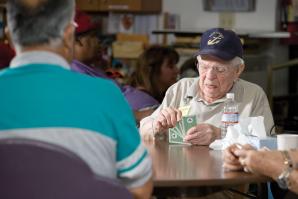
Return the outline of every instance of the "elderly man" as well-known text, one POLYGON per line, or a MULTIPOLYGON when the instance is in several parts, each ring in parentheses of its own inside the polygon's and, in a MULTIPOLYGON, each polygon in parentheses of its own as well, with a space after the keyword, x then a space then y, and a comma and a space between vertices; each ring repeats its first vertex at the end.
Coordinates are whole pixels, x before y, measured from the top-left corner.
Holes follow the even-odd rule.
POLYGON ((88 164, 95 174, 104 176, 118 180, 126 186, 136 198, 150 198, 152 188, 151 173, 151 161, 146 150, 142 144, 130 109, 119 89, 112 82, 102 79, 94 78, 76 73, 70 70, 69 62, 73 60, 74 33, 75 29, 74 16, 75 0, 9 0, 7 6, 7 14, 8 30, 16 51, 16 56, 12 61, 9 68, 1 71, 0 82, 1 104, 0 137, 22 137, 36 139, 62 146, 74 152, 88 164), (86 102, 91 108, 86 108, 86 102))
POLYGON ((199 78, 186 78, 181 80, 169 88, 163 101, 159 108, 150 116, 141 120, 141 134, 144 139, 150 139, 159 134, 165 135, 168 129, 175 126, 182 116, 182 112, 189 115, 196 115, 198 124, 194 127, 188 130, 184 140, 193 144, 202 145, 208 145, 216 139, 221 138, 221 122, 222 112, 226 98, 226 94, 230 92, 235 94, 235 99, 239 104, 239 113, 241 117, 264 116, 265 120, 265 126, 268 133, 273 125, 273 120, 272 115, 267 98, 263 90, 255 84, 239 79, 240 75, 244 69, 243 52, 241 41, 237 35, 232 31, 219 28, 214 28, 204 32, 201 38, 200 49, 197 56, 197 67, 200 74, 199 78))

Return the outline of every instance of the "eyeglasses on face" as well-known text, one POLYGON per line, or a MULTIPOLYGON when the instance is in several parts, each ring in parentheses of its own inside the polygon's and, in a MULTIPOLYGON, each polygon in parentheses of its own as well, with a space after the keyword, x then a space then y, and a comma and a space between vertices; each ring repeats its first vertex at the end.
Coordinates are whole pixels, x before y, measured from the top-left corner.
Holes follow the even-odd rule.
POLYGON ((212 70, 218 74, 223 74, 228 72, 229 70, 228 66, 209 66, 201 63, 200 65, 199 62, 196 62, 196 65, 200 72, 201 71, 203 73, 204 73, 212 69, 212 70))

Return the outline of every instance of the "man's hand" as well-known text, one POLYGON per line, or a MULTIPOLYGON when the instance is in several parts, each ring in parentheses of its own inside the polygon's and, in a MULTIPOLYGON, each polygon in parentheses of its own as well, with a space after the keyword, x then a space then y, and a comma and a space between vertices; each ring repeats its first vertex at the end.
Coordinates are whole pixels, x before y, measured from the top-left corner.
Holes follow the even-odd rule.
POLYGON ((282 172, 283 168, 284 165, 278 163, 283 163, 283 157, 280 151, 270 151, 262 150, 258 151, 249 149, 245 149, 237 150, 235 151, 235 155, 238 156, 239 162, 241 163, 245 170, 269 176, 275 179, 276 179, 281 172, 282 172))
POLYGON ((243 168, 243 167, 239 161, 238 157, 235 154, 235 150, 239 149, 239 146, 242 147, 242 146, 236 144, 234 144, 225 149, 225 150, 223 154, 223 158, 224 162, 223 166, 225 170, 230 171, 242 170, 243 168))
POLYGON ((234 144, 225 149, 223 156, 224 160, 224 162, 223 166, 225 170, 232 171, 245 169, 243 170, 248 171, 252 171, 252 168, 248 165, 247 165, 245 160, 243 159, 245 158, 252 153, 254 153, 256 152, 252 146, 247 144, 247 145, 234 144))
POLYGON ((190 128, 187 132, 187 134, 184 139, 185 142, 188 142, 195 145, 208 145, 214 141, 215 139, 220 138, 220 128, 218 128, 210 124, 198 124, 197 126, 190 128))
POLYGON ((181 120, 182 116, 182 112, 179 110, 175 108, 167 107, 169 108, 162 109, 157 117, 153 122, 154 133, 155 132, 165 132, 170 128, 174 128, 177 123, 177 122, 181 120))

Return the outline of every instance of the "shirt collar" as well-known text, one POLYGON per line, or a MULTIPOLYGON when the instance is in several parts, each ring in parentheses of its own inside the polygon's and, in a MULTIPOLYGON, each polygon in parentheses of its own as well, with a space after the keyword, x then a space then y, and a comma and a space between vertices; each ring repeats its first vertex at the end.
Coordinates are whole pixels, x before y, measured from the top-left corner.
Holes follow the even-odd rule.
POLYGON ((61 67, 66 69, 70 69, 70 67, 66 60, 61 56, 55 53, 47 51, 31 51, 29 52, 25 52, 20 54, 13 58, 13 59, 10 64, 10 68, 14 68, 19 67, 26 65, 33 64, 49 64, 61 66, 61 67))
POLYGON ((199 92, 198 92, 200 88, 199 87, 199 76, 197 79, 196 77, 194 81, 191 85, 187 90, 186 95, 185 97, 187 98, 191 98, 191 99, 196 97, 199 96, 199 92))

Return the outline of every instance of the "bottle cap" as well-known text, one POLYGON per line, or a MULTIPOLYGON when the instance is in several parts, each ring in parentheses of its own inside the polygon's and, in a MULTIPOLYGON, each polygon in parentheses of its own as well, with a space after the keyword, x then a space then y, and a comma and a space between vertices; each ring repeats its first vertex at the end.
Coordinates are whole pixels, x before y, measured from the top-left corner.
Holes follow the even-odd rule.
POLYGON ((227 93, 226 96, 227 99, 234 99, 234 93, 227 93))

